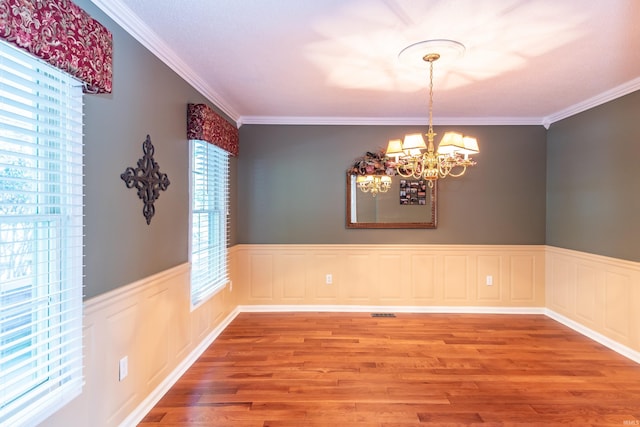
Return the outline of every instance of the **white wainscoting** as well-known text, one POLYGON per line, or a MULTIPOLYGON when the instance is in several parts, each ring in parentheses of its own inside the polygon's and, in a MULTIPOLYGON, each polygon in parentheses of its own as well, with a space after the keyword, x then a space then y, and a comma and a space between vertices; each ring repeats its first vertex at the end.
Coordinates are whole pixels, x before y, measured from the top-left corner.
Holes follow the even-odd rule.
POLYGON ((640 364, 640 263, 627 261, 554 247, 546 246, 546 305, 549 315, 588 336, 639 362, 640 364))
POLYGON ((545 246, 409 245, 237 245, 235 259, 241 268, 236 268, 235 281, 241 284, 237 292, 238 303, 243 305, 394 306, 425 307, 433 306, 456 307, 545 307, 545 246), (326 284, 326 274, 332 275, 332 284, 326 284))
POLYGON ((49 427, 124 426, 135 426, 236 315, 237 304, 230 293, 228 287, 192 311, 190 306, 189 265, 184 264, 86 301, 84 308, 84 362, 85 384, 81 395, 40 425, 49 427), (124 357, 128 357, 128 376, 119 382, 119 360, 124 357))
POLYGON ((640 363, 640 264, 545 246, 406 245, 237 245, 230 249, 230 273, 232 282, 222 291, 191 312, 189 298, 189 265, 184 264, 85 301, 85 385, 83 394, 42 424, 48 427, 135 426, 182 374, 241 311, 385 311, 408 312, 544 313, 640 363), (126 355, 129 361, 129 375, 122 381, 118 381, 118 361, 126 355), (325 284, 326 274, 332 274, 333 284, 325 284), (492 284, 487 286, 487 276, 492 276, 492 284))

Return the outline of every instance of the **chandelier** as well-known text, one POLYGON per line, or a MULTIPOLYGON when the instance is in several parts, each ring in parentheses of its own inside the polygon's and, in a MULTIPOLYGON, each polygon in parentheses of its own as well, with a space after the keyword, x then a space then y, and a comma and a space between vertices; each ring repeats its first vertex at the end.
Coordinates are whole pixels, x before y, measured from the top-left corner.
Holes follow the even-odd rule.
POLYGON ((392 180, 390 176, 386 175, 358 175, 356 179, 356 183, 359 189, 365 193, 370 192, 374 198, 378 193, 384 193, 388 191, 391 187, 392 180))
POLYGON ((429 40, 411 45, 400 53, 400 58, 420 52, 421 60, 429 64, 429 119, 427 136, 427 144, 421 133, 407 134, 403 140, 398 139, 390 140, 385 154, 389 157, 394 157, 397 173, 404 178, 422 179, 427 180, 429 187, 433 187, 435 180, 449 176, 454 177, 460 177, 465 173, 467 168, 476 164, 468 155, 479 153, 478 144, 475 138, 456 132, 446 132, 436 151, 434 146, 433 117, 433 64, 442 56, 436 50, 440 48, 447 49, 464 50, 464 45, 451 40, 429 40))

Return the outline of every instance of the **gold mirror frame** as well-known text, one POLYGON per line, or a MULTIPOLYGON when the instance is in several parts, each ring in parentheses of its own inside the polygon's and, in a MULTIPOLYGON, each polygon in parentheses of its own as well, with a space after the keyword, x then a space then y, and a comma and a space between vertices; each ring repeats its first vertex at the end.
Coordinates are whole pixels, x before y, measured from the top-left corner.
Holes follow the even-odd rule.
MULTIPOLYGON (((437 180, 434 184, 432 188, 426 187, 429 197, 429 203, 422 206, 406 206, 410 208, 424 208, 425 221, 411 221, 415 218, 410 218, 406 221, 380 222, 359 222, 353 220, 357 217, 357 202, 358 191, 363 196, 374 199, 370 193, 364 193, 359 190, 356 183, 357 174, 348 172, 346 175, 346 228, 365 229, 433 229, 437 228, 437 180), (352 197, 354 193, 356 197, 352 197)), ((399 186, 399 180, 405 179, 397 175, 392 177, 393 182, 392 186, 399 186)), ((400 202, 399 195, 395 202, 398 210, 405 208, 400 202)), ((400 214, 398 219, 403 219, 400 214)), ((376 198, 382 196, 380 193, 376 198)))

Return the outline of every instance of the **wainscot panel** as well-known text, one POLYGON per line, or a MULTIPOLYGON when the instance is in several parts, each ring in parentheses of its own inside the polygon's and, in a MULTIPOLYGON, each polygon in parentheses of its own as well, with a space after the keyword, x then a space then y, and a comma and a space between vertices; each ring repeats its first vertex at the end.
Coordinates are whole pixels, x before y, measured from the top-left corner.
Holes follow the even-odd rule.
MULTIPOLYGON (((85 385, 82 394, 44 422, 42 426, 52 427, 109 426, 136 426, 157 401, 208 346, 235 316, 237 304, 231 293, 230 285, 193 310, 190 305, 189 264, 184 264, 85 301, 84 310, 84 361, 85 385), (126 357, 128 362, 128 376, 119 380, 119 361, 126 357)), ((235 264, 230 250, 231 270, 235 264)))
POLYGON ((635 359, 640 349, 640 263, 547 246, 546 253, 546 291, 549 296, 546 305, 550 315, 623 354, 635 359))
POLYGON ((294 244, 280 245, 252 245, 236 245, 236 261, 240 267, 234 280, 238 284, 236 296, 240 305, 290 305, 298 301, 308 305, 359 306, 446 306, 545 307, 545 246, 529 245, 480 246, 476 245, 303 245, 294 244))
POLYGON ((546 246, 406 245, 236 245, 229 250, 230 283, 221 291, 192 311, 189 296, 189 265, 185 264, 85 301, 84 336, 85 387, 82 394, 42 424, 48 427, 105 426, 135 426, 162 396, 241 311, 339 311, 458 312, 543 313, 626 356, 640 363, 640 263, 631 262, 546 246), (128 358, 128 376, 119 381, 119 360, 128 358))

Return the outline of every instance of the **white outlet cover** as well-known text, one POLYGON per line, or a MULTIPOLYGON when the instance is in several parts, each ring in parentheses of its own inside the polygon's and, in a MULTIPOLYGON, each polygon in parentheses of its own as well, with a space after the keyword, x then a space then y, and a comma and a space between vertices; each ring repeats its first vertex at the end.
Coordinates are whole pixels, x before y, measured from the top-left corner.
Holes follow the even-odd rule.
POLYGON ((128 373, 128 356, 126 356, 119 360, 119 381, 122 381, 127 377, 128 373))

